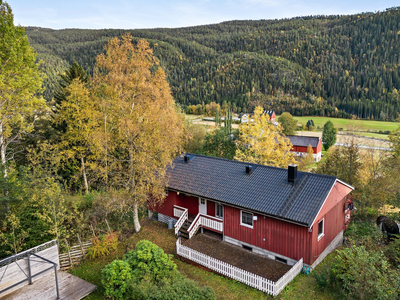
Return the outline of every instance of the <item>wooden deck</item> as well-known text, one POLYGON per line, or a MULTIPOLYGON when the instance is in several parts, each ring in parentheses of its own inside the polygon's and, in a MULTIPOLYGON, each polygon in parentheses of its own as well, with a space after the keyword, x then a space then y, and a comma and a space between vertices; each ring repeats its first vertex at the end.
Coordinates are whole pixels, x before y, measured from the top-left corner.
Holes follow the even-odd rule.
MULTIPOLYGON (((32 300, 49 300, 56 299, 56 292, 54 271, 43 277, 38 280, 34 281, 32 285, 26 285, 11 293, 0 298, 2 300, 23 300, 27 299, 32 300)), ((94 291, 97 287, 90 283, 66 272, 58 271, 58 281, 60 297, 61 300, 80 300, 94 291)))

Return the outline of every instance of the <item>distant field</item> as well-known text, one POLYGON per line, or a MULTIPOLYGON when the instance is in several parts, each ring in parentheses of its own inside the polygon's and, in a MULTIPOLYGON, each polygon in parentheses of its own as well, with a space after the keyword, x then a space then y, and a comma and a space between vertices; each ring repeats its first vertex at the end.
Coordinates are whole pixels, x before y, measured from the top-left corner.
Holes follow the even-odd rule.
MULTIPOLYGON (((342 119, 338 118, 307 116, 303 117, 299 117, 295 116, 294 118, 298 120, 298 124, 306 124, 308 120, 312 119, 314 122, 316 128, 320 126, 320 131, 314 132, 314 136, 321 136, 321 132, 324 125, 329 120, 333 122, 334 126, 342 131, 347 131, 352 129, 353 127, 355 132, 362 136, 388 140, 388 134, 381 134, 377 132, 381 131, 383 132, 388 131, 392 131, 398 128, 400 124, 396 122, 390 122, 370 120, 358 120, 342 119)), ((191 120, 199 120, 203 119, 204 115, 185 115, 186 119, 191 120)), ((215 126, 215 123, 211 121, 198 121, 195 123, 199 124, 211 126, 215 126)), ((308 131, 303 133, 303 135, 313 135, 313 133, 308 131)), ((238 124, 233 124, 232 128, 238 128, 238 124)), ((302 135, 302 131, 298 131, 296 135, 302 135)))
MULTIPOLYGON (((297 119, 299 124, 306 124, 308 120, 312 119, 316 127, 322 128, 326 122, 330 120, 336 128, 343 128, 343 130, 347 130, 352 127, 354 127, 356 131, 361 132, 376 132, 383 131, 381 132, 388 131, 392 131, 398 128, 399 123, 395 122, 390 122, 370 120, 355 120, 335 118, 323 117, 308 116, 304 117, 299 117, 295 116, 294 118, 297 119)), ((378 136, 373 136, 376 137, 382 136, 378 134, 378 136)))

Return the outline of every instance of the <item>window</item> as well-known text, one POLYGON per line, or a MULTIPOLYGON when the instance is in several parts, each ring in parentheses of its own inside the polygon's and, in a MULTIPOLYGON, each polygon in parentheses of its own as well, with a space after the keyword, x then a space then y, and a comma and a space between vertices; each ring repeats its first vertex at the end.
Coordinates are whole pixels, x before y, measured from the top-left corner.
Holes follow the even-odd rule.
POLYGON ((200 198, 200 203, 201 205, 205 205, 205 199, 204 198, 200 198))
POLYGON ((324 235, 324 219, 322 219, 318 224, 318 240, 320 240, 324 235))
POLYGON ((165 189, 165 193, 164 193, 167 198, 169 194, 168 193, 168 189, 165 189))
POLYGON ((223 206, 220 204, 216 203, 216 217, 221 218, 223 218, 223 206))
POLYGON ((247 245, 242 245, 243 250, 244 249, 252 252, 252 247, 246 246, 247 245))
POLYGON ((287 264, 287 260, 279 257, 275 257, 275 260, 282 263, 287 264))
POLYGON ((253 228, 253 215, 252 213, 244 212, 246 211, 241 211, 241 225, 242 225, 253 228))

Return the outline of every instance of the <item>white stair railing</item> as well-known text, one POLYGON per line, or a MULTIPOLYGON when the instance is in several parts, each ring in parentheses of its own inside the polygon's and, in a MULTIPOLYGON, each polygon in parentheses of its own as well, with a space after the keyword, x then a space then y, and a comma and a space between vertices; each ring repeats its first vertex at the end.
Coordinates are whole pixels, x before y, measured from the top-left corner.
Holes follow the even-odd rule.
POLYGON ((223 231, 223 222, 221 219, 214 217, 206 215, 201 214, 199 213, 191 225, 188 229, 189 237, 189 239, 195 234, 200 226, 202 226, 218 231, 222 233, 223 231))
POLYGON ((188 218, 188 209, 174 205, 174 216, 179 218, 177 222, 174 227, 175 227, 175 235, 177 235, 180 229, 185 222, 188 218))

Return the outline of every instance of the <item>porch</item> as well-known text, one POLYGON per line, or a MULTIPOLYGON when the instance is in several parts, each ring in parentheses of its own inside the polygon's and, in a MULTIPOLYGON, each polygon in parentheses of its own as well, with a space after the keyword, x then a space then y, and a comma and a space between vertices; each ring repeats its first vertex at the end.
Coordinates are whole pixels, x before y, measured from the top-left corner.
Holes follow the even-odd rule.
POLYGON ((178 235, 178 232, 183 238, 189 239, 193 237, 201 227, 215 232, 221 234, 223 233, 223 219, 219 218, 200 213, 199 212, 196 216, 188 214, 188 210, 189 209, 175 205, 173 207, 173 215, 178 219, 174 226, 175 228, 175 234, 178 235))
POLYGON ((211 270, 215 272, 238 281, 274 296, 279 294, 284 288, 289 283, 300 273, 303 267, 303 261, 301 258, 293 267, 268 258, 262 255, 254 253, 232 244, 223 241, 213 236, 206 234, 198 234, 187 240, 179 238, 176 243, 177 255, 181 257, 211 270))

